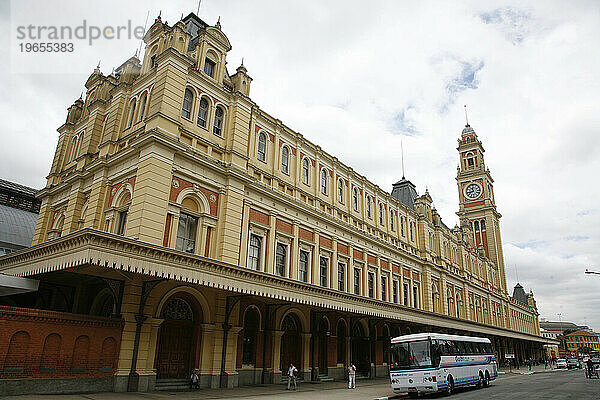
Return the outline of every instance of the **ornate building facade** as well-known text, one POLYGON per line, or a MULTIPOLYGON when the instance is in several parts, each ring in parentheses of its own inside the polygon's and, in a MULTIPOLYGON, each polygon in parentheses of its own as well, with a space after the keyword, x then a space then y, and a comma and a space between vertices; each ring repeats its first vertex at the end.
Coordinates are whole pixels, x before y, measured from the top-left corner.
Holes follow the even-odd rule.
POLYGON ((499 224, 490 171, 485 167, 482 144, 468 124, 460 135, 458 176, 460 226, 449 228, 443 224, 428 192, 418 196, 413 183, 403 178, 388 193, 263 110, 249 98, 252 79, 243 64, 231 75, 226 68, 226 58, 231 46, 219 23, 211 27, 192 13, 171 27, 158 17, 145 35, 146 50, 142 60, 132 57, 107 77, 95 69, 85 84, 86 94, 69 107, 65 124, 60 127, 58 143, 47 185, 39 194, 42 202, 32 248, 0 258, 0 273, 39 278, 43 293, 16 298, 1 310, 7 315, 22 313, 25 306, 41 315, 28 329, 16 323, 6 328, 0 350, 12 364, 0 371, 0 378, 51 380, 84 378, 108 390, 153 390, 187 377, 192 368, 200 368, 202 387, 226 387, 278 381, 291 361, 297 366, 304 380, 344 377, 344 365, 353 360, 361 373, 373 377, 386 375, 389 337, 407 333, 434 331, 491 337, 500 360, 509 352, 524 358, 541 354, 544 339, 540 337, 536 306, 531 292, 526 303, 513 299, 507 292, 499 224), (66 336, 47 345, 48 338, 63 323, 73 327, 66 336), (13 343, 27 343, 26 356, 14 355, 13 343), (59 364, 51 367, 50 350, 59 364))

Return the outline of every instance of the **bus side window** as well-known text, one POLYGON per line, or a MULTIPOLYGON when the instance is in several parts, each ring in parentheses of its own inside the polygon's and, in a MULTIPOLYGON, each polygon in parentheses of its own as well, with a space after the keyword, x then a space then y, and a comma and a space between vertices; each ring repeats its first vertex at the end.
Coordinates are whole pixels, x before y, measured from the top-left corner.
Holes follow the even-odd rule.
POLYGON ((492 347, 491 343, 487 343, 485 344, 486 348, 485 353, 488 354, 492 354, 494 353, 492 347))
POLYGON ((467 354, 466 346, 466 342, 461 341, 457 341, 456 343, 457 347, 457 354, 459 355, 463 355, 467 354))

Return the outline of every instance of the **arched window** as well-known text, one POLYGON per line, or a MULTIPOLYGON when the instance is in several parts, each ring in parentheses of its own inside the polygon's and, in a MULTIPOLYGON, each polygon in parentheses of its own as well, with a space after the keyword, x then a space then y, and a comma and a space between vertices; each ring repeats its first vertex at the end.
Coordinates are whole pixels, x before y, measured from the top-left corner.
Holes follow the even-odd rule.
POLYGON ((275 260, 276 272, 279 276, 286 276, 287 258, 287 246, 281 243, 277 243, 276 248, 275 260))
POLYGON ((137 100, 133 99, 130 104, 129 115, 128 119, 127 128, 131 127, 134 121, 135 111, 136 105, 136 101, 137 100))
POLYGON ((302 162, 302 182, 307 185, 309 184, 309 163, 308 159, 304 158, 302 162))
POLYGON ((410 240, 413 241, 414 239, 414 225, 412 221, 410 223, 410 240))
POLYGON ((394 212, 390 212, 390 226, 392 231, 396 230, 395 229, 395 225, 394 212))
POLYGON ((68 160, 69 162, 74 160, 77 158, 79 138, 80 137, 77 136, 73 137, 71 147, 69 158, 68 160))
POLYGON ((405 228, 404 229, 405 221, 405 217, 401 216, 400 218, 401 228, 400 226, 401 230, 401 235, 404 236, 404 232, 405 228))
POLYGON ((282 148, 281 163, 281 171, 286 174, 290 173, 289 172, 289 150, 287 146, 283 146, 282 148))
POLYGON ((266 136, 262 131, 259 135, 258 142, 258 146, 257 155, 258 159, 264 162, 266 162, 266 136))
POLYGON ((255 270, 260 270, 261 254, 261 238, 255 234, 251 234, 250 237, 248 257, 248 268, 255 270))
POLYGON ((467 156, 467 166, 471 167, 474 166, 474 162, 473 153, 468 153, 467 156))
POLYGON ((340 179, 338 179, 338 201, 341 203, 343 203, 344 199, 343 194, 343 181, 340 177, 340 179))
POLYGON ((434 282, 434 284, 432 284, 432 310, 433 312, 437 312, 437 300, 438 294, 437 287, 434 282))
POLYGON ((202 97, 199 104, 199 111, 198 113, 197 124, 202 127, 206 128, 208 116, 209 104, 206 98, 202 97))
POLYGON ((481 229, 482 231, 486 230, 485 221, 486 220, 481 220, 480 223, 481 229))
POLYGON ((214 134, 219 135, 217 136, 222 136, 223 121, 224 117, 224 112, 222 107, 221 106, 217 106, 215 110, 215 114, 213 130, 214 134))
POLYGON ((187 88, 185 90, 181 116, 189 119, 191 115, 192 110, 193 98, 193 94, 191 90, 187 88))
POLYGON ((356 211, 358 211, 358 190, 357 188, 353 188, 353 209, 356 211))
POLYGON ((371 213, 372 215, 371 208, 371 198, 368 194, 366 197, 367 213, 367 217, 370 218, 371 218, 371 213))
POLYGON ((145 111, 147 100, 147 93, 144 93, 141 98, 140 103, 138 117, 138 121, 142 121, 145 113, 145 111))
POLYGON ((328 172, 326 168, 322 168, 321 173, 321 189, 322 193, 326 195, 327 193, 327 180, 328 172))
POLYGON ((379 222, 382 226, 384 223, 384 215, 383 204, 381 203, 379 203, 379 222))

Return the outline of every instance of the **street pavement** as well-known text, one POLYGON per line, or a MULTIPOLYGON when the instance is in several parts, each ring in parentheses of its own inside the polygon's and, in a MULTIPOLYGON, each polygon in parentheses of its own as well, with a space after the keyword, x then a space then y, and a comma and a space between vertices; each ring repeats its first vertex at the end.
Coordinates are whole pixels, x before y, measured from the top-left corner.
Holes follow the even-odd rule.
MULTIPOLYGON (((174 399, 178 400, 207 399, 223 399, 250 400, 263 399, 272 400, 279 399, 288 400, 297 399, 324 400, 407 399, 404 395, 396 396, 392 391, 387 378, 372 380, 358 380, 356 390, 348 390, 345 382, 309 383, 301 383, 296 391, 287 391, 283 385, 273 385, 257 386, 228 389, 202 389, 194 391, 175 392, 171 391, 143 393, 108 393, 65 395, 34 395, 5 397, 9 400, 153 400, 174 399)), ((516 372, 504 373, 487 388, 480 389, 470 388, 460 390, 451 396, 452 399, 481 399, 490 400, 511 399, 527 400, 548 399, 557 400, 568 399, 577 400, 600 399, 600 379, 586 380, 583 370, 545 370, 541 368, 534 368, 533 374, 523 368, 516 372)), ((427 399, 438 399, 445 398, 440 393, 423 397, 427 399)))

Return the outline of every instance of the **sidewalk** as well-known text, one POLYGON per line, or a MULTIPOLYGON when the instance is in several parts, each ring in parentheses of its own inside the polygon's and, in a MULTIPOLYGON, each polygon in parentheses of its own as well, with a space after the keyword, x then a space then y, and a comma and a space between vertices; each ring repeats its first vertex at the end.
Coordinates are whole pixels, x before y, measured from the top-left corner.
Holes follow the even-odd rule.
MULTIPOLYGON (((229 389, 204 389, 180 391, 169 391, 134 393, 117 393, 113 392, 82 394, 48 395, 32 395, 10 396, 6 397, 7 400, 107 400, 170 399, 176 394, 177 400, 220 399, 230 399, 280 395, 278 397, 288 396, 303 399, 308 398, 310 393, 332 390, 347 389, 348 382, 344 381, 336 382, 299 382, 297 391, 286 391, 287 384, 273 384, 241 387, 229 389), (302 395, 294 395, 294 393, 305 393, 302 395)), ((389 377, 372 379, 362 379, 357 382, 357 392, 373 386, 383 386, 387 388, 389 384, 389 377)))
POLYGON ((542 363, 541 365, 533 366, 530 371, 528 366, 521 366, 520 369, 504 367, 499 368, 499 374, 505 374, 510 373, 514 374, 529 375, 534 373, 538 373, 553 372, 558 370, 554 366, 549 365, 546 369, 542 363))

